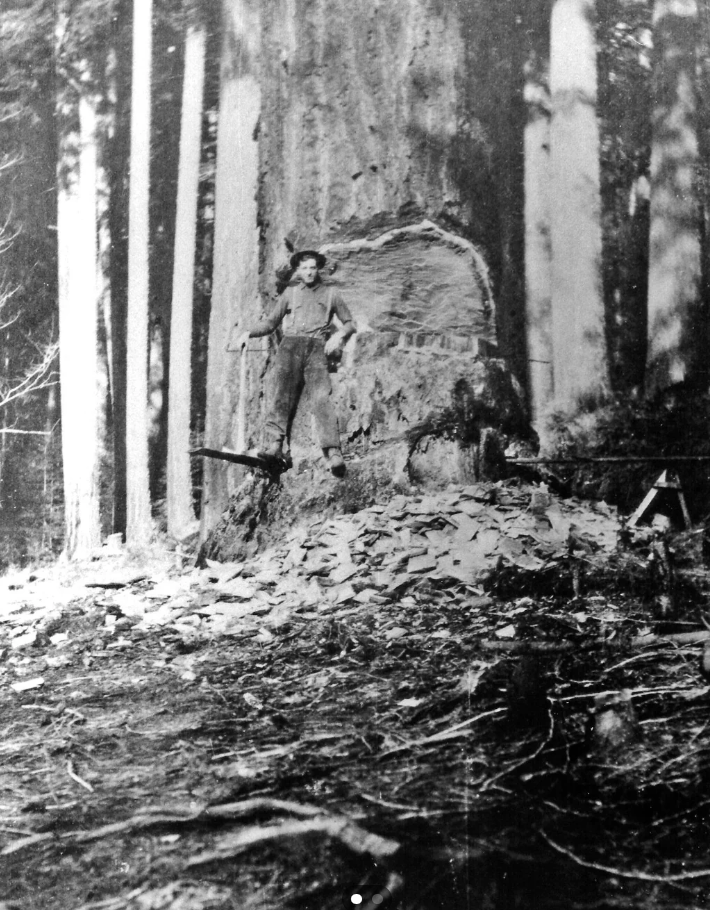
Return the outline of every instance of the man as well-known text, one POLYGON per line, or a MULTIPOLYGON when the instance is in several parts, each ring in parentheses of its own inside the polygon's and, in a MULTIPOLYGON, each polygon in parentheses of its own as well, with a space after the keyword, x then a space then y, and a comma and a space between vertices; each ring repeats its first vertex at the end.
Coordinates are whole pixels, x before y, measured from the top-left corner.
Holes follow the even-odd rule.
POLYGON ((309 388, 320 442, 330 470, 337 477, 345 473, 336 414, 331 399, 332 392, 327 359, 340 353, 345 342, 356 331, 351 315, 341 296, 322 282, 320 272, 327 261, 323 255, 309 249, 294 253, 290 261, 296 283, 291 283, 279 298, 271 312, 256 325, 242 331, 237 340, 237 348, 240 352, 252 337, 263 337, 281 327, 283 336, 270 372, 265 429, 266 442, 260 456, 270 458, 283 458, 283 442, 303 387, 309 388), (339 330, 334 331, 333 320, 335 316, 340 324, 339 330))

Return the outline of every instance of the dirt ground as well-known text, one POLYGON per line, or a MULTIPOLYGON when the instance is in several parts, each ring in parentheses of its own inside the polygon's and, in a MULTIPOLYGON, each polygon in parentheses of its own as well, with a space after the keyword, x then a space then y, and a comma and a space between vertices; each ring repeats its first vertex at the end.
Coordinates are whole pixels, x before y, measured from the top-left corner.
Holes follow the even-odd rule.
MULTIPOLYGON (((556 553, 495 544, 488 570, 462 580, 440 517, 461 533, 461 504, 483 502, 481 536, 498 511, 507 509, 507 520, 530 519, 535 490, 514 484, 496 507, 485 489, 433 502, 421 498, 295 529, 283 545, 242 565, 195 567, 190 559, 164 550, 10 573, 2 579, 0 693, 4 733, 0 745, 0 908, 124 910, 270 908, 507 908, 706 907, 710 896, 708 768, 708 686, 703 671, 705 571, 696 559, 679 559, 692 545, 692 534, 675 543, 680 569, 672 591, 659 570, 649 533, 624 552, 608 544, 617 516, 583 503, 564 504, 565 515, 577 518, 577 545, 556 553), (405 570, 376 585, 375 551, 405 570), (437 572, 412 541, 412 520, 429 538, 437 572), (400 557, 396 533, 411 547, 400 557)), ((512 539, 498 520, 499 538, 512 539)))

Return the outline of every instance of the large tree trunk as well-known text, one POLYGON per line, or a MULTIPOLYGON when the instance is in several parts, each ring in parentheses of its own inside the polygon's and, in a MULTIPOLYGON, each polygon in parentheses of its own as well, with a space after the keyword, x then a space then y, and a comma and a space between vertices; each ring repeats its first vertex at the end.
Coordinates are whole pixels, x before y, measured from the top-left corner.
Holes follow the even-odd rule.
POLYGON ((533 423, 537 424, 553 396, 552 344, 551 327, 551 265, 549 193, 550 157, 549 32, 539 22, 530 24, 530 35, 549 38, 545 45, 539 40, 529 48, 526 66, 525 98, 527 114, 524 136, 525 174, 525 265, 526 287, 526 333, 528 368, 528 390, 533 423))
POLYGON ((126 542, 134 546, 144 545, 149 539, 152 531, 149 487, 147 397, 148 294, 150 131, 151 68, 152 46, 152 0, 134 0, 130 173, 128 292, 127 337, 127 401, 126 405, 127 503, 126 542))
POLYGON ((65 504, 65 551, 69 557, 81 558, 100 545, 99 502, 97 321, 98 317, 97 285, 96 182, 96 119, 93 104, 87 97, 79 100, 79 134, 70 129, 61 134, 58 176, 58 248, 62 445, 65 504))
MULTIPOLYGON (((493 54, 480 3, 432 3, 428 0, 327 0, 276 0, 272 2, 228 1, 219 125, 214 282, 211 314, 206 445, 235 445, 245 402, 247 446, 260 442, 264 399, 262 341, 253 341, 245 390, 240 390, 237 357, 223 352, 232 324, 255 316, 261 297, 274 292, 274 270, 283 265, 287 247, 320 248, 329 258, 323 278, 342 293, 359 327, 333 380, 333 396, 346 458, 359 443, 367 450, 427 417, 433 409, 451 409, 488 369, 480 361, 495 351, 496 306, 492 288, 498 286, 507 306, 519 299, 522 286, 522 65, 493 54), (516 145, 507 152, 494 148, 494 138, 503 135, 516 145), (481 100, 490 88, 500 104, 481 100)), ((313 430, 307 393, 295 412, 290 442, 295 463, 309 467, 283 476, 282 494, 302 482, 310 498, 319 484, 328 484, 320 442, 313 430)), ((237 470, 214 461, 205 461, 203 537, 223 515, 237 470)), ((405 467, 398 455, 374 477, 369 462, 359 461, 357 470, 369 475, 362 488, 390 484, 405 467)), ((521 327, 520 319, 501 318, 508 343, 521 327)), ((450 441, 451 471, 460 476, 458 442, 450 441)), ((353 487, 340 483, 333 497, 353 487)), ((513 14, 504 19, 518 29, 513 14)), ((519 29, 509 43, 519 44, 519 29)))
POLYGON ((195 518, 193 506, 189 455, 191 398, 191 346, 197 207, 198 200, 205 56, 205 26, 190 26, 187 32, 185 47, 185 63, 181 123, 180 150, 170 337, 167 489, 167 524, 169 533, 176 536, 195 518))
POLYGON ((646 388, 651 393, 687 378, 699 366, 698 357, 706 357, 707 331, 699 311, 701 267, 700 216, 696 188, 696 171, 698 160, 695 78, 697 31, 699 26, 697 0, 656 0, 654 11, 654 43, 655 47, 653 135, 651 161, 650 244, 648 301, 648 338, 646 388))
MULTIPOLYGON (((261 38, 261 0, 227 0, 224 7, 224 26, 217 156, 214 274, 209 336, 205 441, 209 447, 231 446, 244 429, 233 426, 233 397, 247 392, 239 388, 235 354, 227 353, 226 346, 234 323, 255 319, 259 312, 259 229, 257 203, 259 184, 259 149, 257 131, 261 109, 261 89, 259 81, 259 62, 261 38)), ((236 470, 217 460, 207 459, 205 463, 201 523, 203 538, 218 521, 230 495, 230 473, 236 470)))
POLYGON ((596 110, 597 80, 594 26, 595 0, 554 0, 551 22, 550 88, 552 106, 550 195, 552 262, 552 327, 554 392, 556 402, 562 407, 573 408, 582 403, 597 400, 607 392, 609 385, 601 272, 602 245, 600 184, 599 133, 596 110))

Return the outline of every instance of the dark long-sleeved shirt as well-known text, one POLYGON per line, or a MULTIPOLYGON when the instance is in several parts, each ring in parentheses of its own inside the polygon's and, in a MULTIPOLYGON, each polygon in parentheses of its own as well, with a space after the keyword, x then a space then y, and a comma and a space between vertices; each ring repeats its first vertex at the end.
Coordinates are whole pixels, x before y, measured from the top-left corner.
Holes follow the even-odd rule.
POLYGON ((338 318, 346 335, 352 334, 355 330, 351 314, 341 295, 335 290, 318 281, 312 287, 300 283, 288 287, 278 299, 268 314, 259 322, 248 329, 252 337, 260 337, 270 334, 281 324, 284 335, 302 335, 324 337, 328 335, 328 330, 334 315, 338 318))

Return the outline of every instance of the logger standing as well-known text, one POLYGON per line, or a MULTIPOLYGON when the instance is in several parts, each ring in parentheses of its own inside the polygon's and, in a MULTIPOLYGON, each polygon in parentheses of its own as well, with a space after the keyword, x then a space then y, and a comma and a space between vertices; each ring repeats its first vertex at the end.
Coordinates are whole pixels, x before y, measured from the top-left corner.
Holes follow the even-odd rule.
POLYGON ((322 282, 320 272, 327 262, 323 255, 312 250, 295 252, 290 261, 295 281, 288 286, 269 313, 257 324, 241 330, 237 340, 237 349, 242 353, 250 338, 269 335, 280 327, 283 335, 268 380, 264 447, 258 455, 268 460, 283 460, 283 444, 302 389, 309 389, 320 443, 329 468, 335 476, 342 476, 345 471, 337 419, 332 401, 332 389, 328 368, 328 357, 337 356, 355 329, 350 311, 339 293, 322 282), (334 317, 341 326, 335 329, 334 317))

